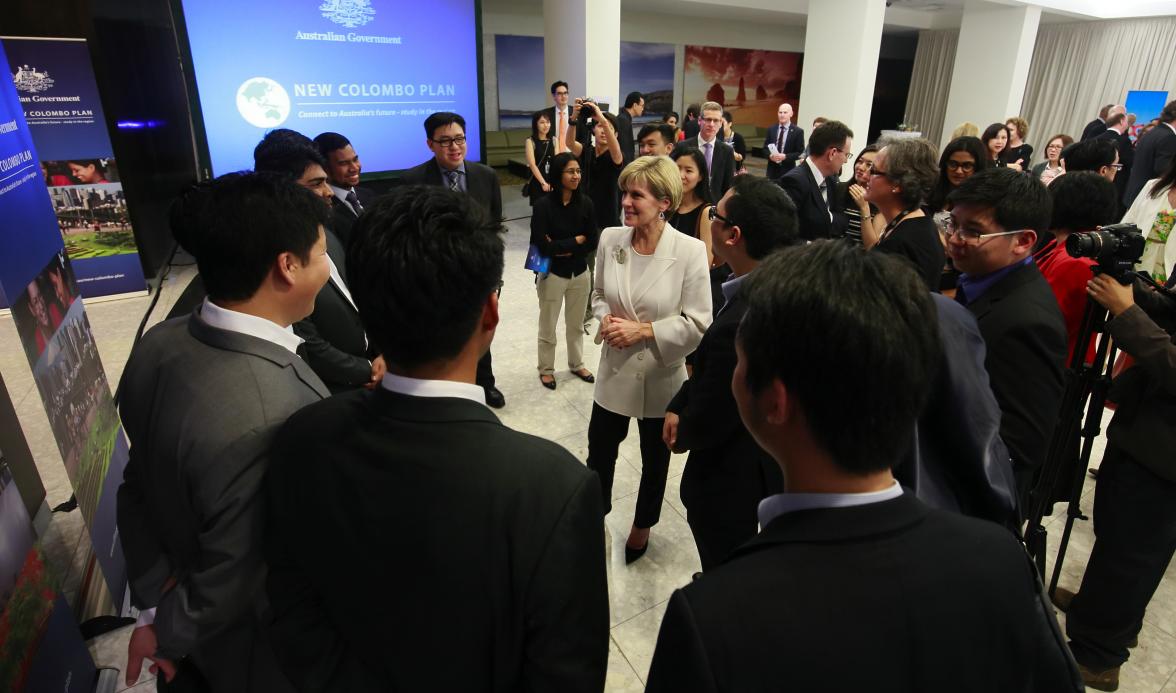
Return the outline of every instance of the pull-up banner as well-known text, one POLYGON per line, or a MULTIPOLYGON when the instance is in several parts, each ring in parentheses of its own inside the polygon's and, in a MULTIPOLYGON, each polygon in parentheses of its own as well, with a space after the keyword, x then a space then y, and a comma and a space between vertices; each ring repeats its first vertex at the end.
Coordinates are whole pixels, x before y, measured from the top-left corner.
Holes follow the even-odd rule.
POLYGON ((22 110, 38 154, 37 169, 50 195, 57 224, 83 297, 90 299, 105 296, 143 292, 146 288, 118 168, 109 137, 87 44, 84 39, 50 39, 5 37, 3 43, 22 110))
MULTIPOLYGON (((128 456, 128 447, 84 308, 71 262, 65 251, 50 196, 43 183, 37 153, 13 85, 0 80, 0 291, 12 301, 12 315, 91 539, 94 552, 116 608, 123 604, 128 580, 116 525, 116 494, 128 456)), ((0 69, 9 65, 0 45, 0 69)))

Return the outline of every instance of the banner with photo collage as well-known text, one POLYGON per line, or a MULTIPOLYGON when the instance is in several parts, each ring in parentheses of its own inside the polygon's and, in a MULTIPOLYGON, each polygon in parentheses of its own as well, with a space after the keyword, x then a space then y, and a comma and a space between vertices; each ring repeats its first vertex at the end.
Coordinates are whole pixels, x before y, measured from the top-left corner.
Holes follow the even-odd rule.
POLYGON ((82 296, 86 298, 144 292, 146 287, 118 169, 107 129, 87 43, 82 39, 50 39, 7 37, 2 39, 21 106, 39 156, 39 171, 52 199, 56 222, 82 296))
MULTIPOLYGON (((12 300, 11 313, 91 540, 94 553, 116 608, 122 614, 128 580, 116 524, 116 494, 128 456, 128 447, 80 295, 80 287, 58 229, 53 203, 42 181, 39 159, 16 92, 10 83, 0 83, 0 219, 5 220, 0 235, 0 289, 12 300)), ((9 65, 0 49, 0 68, 9 65)))

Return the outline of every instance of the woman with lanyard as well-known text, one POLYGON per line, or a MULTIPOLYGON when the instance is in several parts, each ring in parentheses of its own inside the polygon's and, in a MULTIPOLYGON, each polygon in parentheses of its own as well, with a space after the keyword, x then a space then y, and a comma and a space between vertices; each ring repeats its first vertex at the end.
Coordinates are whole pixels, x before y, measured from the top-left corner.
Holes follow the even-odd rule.
POLYGON ((545 111, 537 111, 532 115, 531 135, 525 142, 525 157, 532 176, 523 189, 525 196, 529 198, 531 206, 535 206, 537 201, 553 189, 547 177, 550 172, 551 160, 555 153, 554 143, 551 137, 551 123, 545 111))
POLYGON ((939 174, 935 150, 925 138, 895 140, 882 148, 874 159, 865 198, 870 203, 874 205, 888 222, 872 249, 902 256, 909 260, 924 280, 930 292, 938 292, 941 273, 945 262, 945 251, 934 221, 924 213, 921 206, 935 184, 939 174))
POLYGON ((530 240, 550 261, 548 272, 538 276, 536 286, 540 307, 538 330, 538 371, 542 385, 551 390, 557 389, 554 374, 556 343, 556 326, 562 306, 566 309, 564 315, 566 345, 569 369, 577 378, 590 383, 595 382, 593 374, 583 365, 583 334, 581 320, 589 300, 591 285, 586 258, 596 246, 598 231, 594 219, 592 202, 580 191, 581 169, 579 161, 568 151, 553 157, 551 168, 551 191, 539 199, 532 214, 530 240))

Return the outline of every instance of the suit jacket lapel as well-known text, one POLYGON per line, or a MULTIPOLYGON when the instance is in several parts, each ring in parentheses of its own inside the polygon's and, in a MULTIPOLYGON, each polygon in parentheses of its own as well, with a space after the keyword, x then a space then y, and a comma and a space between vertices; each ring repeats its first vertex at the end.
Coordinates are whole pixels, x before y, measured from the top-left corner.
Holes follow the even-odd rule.
POLYGON ((828 207, 820 191, 820 181, 816 179, 809 164, 805 163, 803 166, 807 179, 812 183, 812 193, 814 200, 822 210, 828 211, 828 207))
POLYGON ((637 279, 632 288, 632 303, 637 303, 644 295, 676 261, 675 252, 679 232, 667 223, 664 228, 652 259, 645 272, 637 279))
MULTIPOLYGON (((615 256, 612 261, 620 300, 628 315, 636 316, 635 303, 631 290, 631 278, 632 256, 634 252, 632 245, 633 229, 628 227, 621 238, 618 246, 625 257, 625 262, 618 262, 615 256)), ((615 248, 602 249, 605 252, 615 252, 615 248)))

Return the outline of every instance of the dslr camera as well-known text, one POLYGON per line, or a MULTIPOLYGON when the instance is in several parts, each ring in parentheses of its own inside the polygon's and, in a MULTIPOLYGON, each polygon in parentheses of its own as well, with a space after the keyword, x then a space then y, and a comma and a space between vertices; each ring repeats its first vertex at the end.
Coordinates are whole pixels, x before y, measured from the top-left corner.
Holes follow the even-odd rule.
POLYGON ((1066 242, 1066 250, 1070 256, 1089 258, 1096 261, 1095 272, 1108 274, 1124 285, 1132 283, 1135 273, 1134 266, 1141 258, 1145 243, 1145 238, 1138 227, 1133 224, 1116 224, 1101 227, 1094 231, 1070 234, 1066 242))

